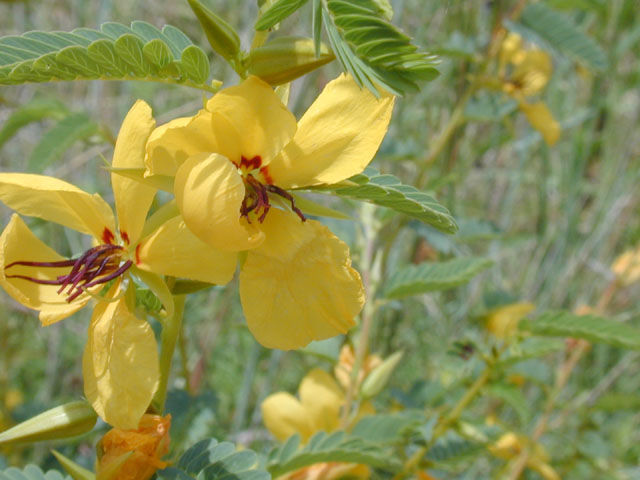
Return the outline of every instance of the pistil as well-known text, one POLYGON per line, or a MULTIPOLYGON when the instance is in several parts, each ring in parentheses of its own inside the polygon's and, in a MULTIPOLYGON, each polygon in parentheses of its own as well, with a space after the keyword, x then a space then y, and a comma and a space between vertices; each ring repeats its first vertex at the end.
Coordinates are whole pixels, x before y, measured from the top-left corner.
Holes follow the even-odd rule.
POLYGON ((51 268, 72 267, 68 274, 59 276, 55 279, 49 280, 18 274, 6 275, 6 278, 18 278, 44 285, 59 285, 58 294, 67 295, 66 301, 71 302, 87 289, 97 285, 104 284, 126 272, 131 266, 133 262, 129 260, 122 262, 124 255, 123 247, 111 244, 103 244, 90 249, 78 258, 51 262, 16 261, 5 266, 5 271, 15 266, 23 266, 43 268, 51 268), (63 293, 66 288, 67 292, 63 293))

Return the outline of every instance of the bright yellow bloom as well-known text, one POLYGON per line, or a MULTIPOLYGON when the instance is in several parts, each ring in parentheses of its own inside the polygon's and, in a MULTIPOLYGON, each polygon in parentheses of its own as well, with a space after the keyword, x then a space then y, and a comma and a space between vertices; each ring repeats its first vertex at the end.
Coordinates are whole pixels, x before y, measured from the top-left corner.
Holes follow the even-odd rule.
POLYGON ((500 339, 506 339, 513 336, 516 332, 520 321, 523 318, 536 308, 534 304, 524 302, 522 303, 514 303, 498 307, 488 312, 485 317, 486 327, 494 336, 500 339))
POLYGON ((169 464, 160 459, 168 453, 170 440, 169 433, 171 421, 171 416, 161 417, 157 415, 145 414, 141 419, 137 428, 125 430, 116 428, 112 429, 103 436, 98 445, 98 461, 96 466, 97 480, 148 480, 158 469, 166 468, 169 464))
POLYGON ((378 100, 368 91, 360 89, 351 78, 344 75, 329 83, 298 123, 269 85, 256 77, 250 77, 239 85, 222 90, 208 101, 205 108, 193 117, 177 119, 156 129, 147 143, 147 176, 175 177, 174 192, 178 206, 187 226, 202 240, 216 248, 232 251, 249 251, 240 275, 240 294, 249 329, 264 346, 284 349, 298 348, 310 342, 346 332, 354 323, 354 317, 362 308, 364 296, 359 274, 351 268, 348 247, 320 223, 306 219, 286 189, 336 183, 362 171, 374 156, 387 130, 394 98, 387 94, 378 100))
POLYGON ((627 286, 639 280, 640 280, 640 244, 637 248, 628 250, 616 258, 611 268, 616 275, 619 281, 623 286, 627 286))
MULTIPOLYGON (((215 251, 192 234, 178 215, 150 232, 144 232, 146 218, 156 190, 120 175, 111 175, 119 224, 117 229, 112 209, 100 196, 88 193, 64 181, 41 175, 14 173, 0 173, 0 200, 21 214, 51 221, 92 236, 93 246, 77 258, 65 259, 48 247, 33 234, 18 215, 14 214, 0 238, 0 285, 19 303, 40 312, 39 316, 43 325, 48 325, 67 317, 83 307, 108 281, 116 280, 93 314, 84 361, 85 394, 96 410, 108 423, 121 428, 134 428, 147 407, 156 387, 158 374, 156 343, 150 325, 130 312, 125 302, 122 278, 132 271, 149 276, 171 275, 220 284, 230 281, 235 269, 236 254, 215 251)), ((139 100, 125 118, 115 148, 113 166, 120 168, 135 168, 143 165, 146 140, 155 126, 150 107, 139 100)))
POLYGON ((544 102, 530 102, 526 99, 541 92, 547 84, 551 76, 553 68, 550 56, 542 50, 536 48, 524 49, 522 45, 522 40, 520 36, 510 32, 504 39, 499 53, 500 75, 503 79, 502 90, 518 101, 519 108, 524 113, 532 127, 541 134, 548 145, 556 144, 561 132, 561 128, 544 102), (508 65, 511 69, 509 75, 504 75, 508 65))
MULTIPOLYGON (((284 441, 296 433, 300 435, 302 443, 306 443, 312 435, 320 431, 331 432, 339 428, 340 418, 340 412, 345 402, 345 395, 334 379, 325 371, 315 368, 304 377, 298 389, 299 399, 286 392, 279 392, 269 395, 261 405, 263 420, 266 427, 279 441, 284 441)), ((323 480, 336 479, 344 477, 369 478, 370 474, 369 468, 363 465, 333 462, 312 465, 278 478, 280 480, 323 480)), ((364 410, 371 410, 370 405, 364 405, 364 410)))
MULTIPOLYGON (((522 451, 524 446, 531 443, 527 437, 510 432, 506 432, 493 445, 489 446, 489 451, 496 457, 506 460, 510 460, 517 457, 522 451)), ((531 446, 531 453, 528 458, 526 464, 527 468, 534 470, 546 480, 560 480, 561 477, 549 463, 549 455, 541 444, 536 443, 531 446)))

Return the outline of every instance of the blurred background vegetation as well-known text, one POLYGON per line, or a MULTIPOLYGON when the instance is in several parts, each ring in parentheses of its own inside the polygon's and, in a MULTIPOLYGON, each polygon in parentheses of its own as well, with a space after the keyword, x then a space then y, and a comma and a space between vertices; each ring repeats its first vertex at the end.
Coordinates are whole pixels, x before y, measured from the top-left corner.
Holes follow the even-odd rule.
MULTIPOLYGON (((401 349, 406 353, 387 390, 376 399, 378 409, 419 407, 434 411, 457 398, 482 365, 481 354, 496 345, 481 319, 494 305, 531 301, 539 311, 594 306, 614 277, 609 266, 619 253, 640 243, 640 4, 633 0, 551 0, 545 3, 564 14, 605 51, 607 68, 597 72, 551 49, 553 76, 541 96, 562 127, 561 139, 550 148, 517 110, 516 102, 502 92, 469 88, 485 57, 497 8, 506 14, 522 2, 393 0, 394 23, 414 38, 415 43, 440 56, 439 78, 398 101, 387 137, 373 166, 429 192, 452 211, 461 229, 451 237, 382 209, 371 210, 341 199, 331 205, 351 214, 356 221, 327 220, 330 227, 351 245, 355 266, 367 275, 374 269, 391 273, 400 265, 470 255, 490 258, 494 265, 466 285, 456 289, 389 302, 376 312, 371 350, 384 356, 401 349), (463 122, 443 136, 457 105, 463 107, 463 122), (377 265, 362 265, 366 247, 379 251, 377 265)), ((180 449, 210 435, 265 450, 269 437, 260 420, 260 401, 272 391, 294 391, 305 372, 314 367, 330 368, 343 339, 326 341, 299 352, 269 351, 256 343, 245 327, 234 284, 194 295, 187 305, 184 336, 169 405, 174 417, 172 448, 180 449)), ((111 195, 103 158, 110 159, 119 124, 136 97, 151 103, 159 123, 194 113, 203 104, 201 91, 153 83, 97 81, 2 87, 0 91, 0 169, 57 175, 85 189, 111 195), (36 120, 17 130, 6 127, 28 105, 36 120)), ((640 478, 640 373, 637 354, 595 344, 571 376, 543 442, 564 479, 640 478)), ((0 296, 0 429, 43 410, 82 395, 80 355, 86 338, 87 310, 48 328, 41 328, 34 312, 26 311, 2 292, 0 296)), ((3 36, 33 30, 69 30, 82 26, 95 28, 106 21, 144 20, 158 26, 173 24, 204 48, 206 41, 186 2, 46 0, 0 2, 0 32, 3 36)), ((563 343, 547 355, 512 364, 503 377, 512 396, 483 394, 465 415, 470 422, 498 418, 508 429, 524 431, 540 410, 556 366, 564 359, 563 343)), ((299 116, 340 68, 334 63, 293 83, 290 108, 299 116)), ((244 47, 249 45, 257 12, 255 2, 205 2, 239 31, 244 47)), ((442 478, 488 478, 488 472, 499 472, 500 459, 464 453, 450 463, 442 478)), ((609 306, 610 315, 640 326, 640 293, 637 283, 616 293, 609 306)), ((0 466, 37 462, 43 467, 56 465, 46 446, 0 449, 0 466)), ((80 239, 61 228, 33 220, 29 225, 63 255, 79 251, 80 239)), ((93 464, 93 443, 98 436, 93 434, 56 447, 85 466, 93 464)), ((309 36, 311 15, 307 6, 281 25, 284 32, 309 36)), ((237 79, 234 72, 212 54, 213 77, 232 85, 237 79)), ((1 221, 6 225, 11 211, 0 206, 1 221)))

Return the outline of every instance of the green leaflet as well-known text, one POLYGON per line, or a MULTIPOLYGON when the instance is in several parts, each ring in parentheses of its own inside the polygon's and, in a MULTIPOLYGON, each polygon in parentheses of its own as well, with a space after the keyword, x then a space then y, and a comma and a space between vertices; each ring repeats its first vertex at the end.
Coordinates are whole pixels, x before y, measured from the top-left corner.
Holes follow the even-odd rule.
POLYGON ((291 437, 280 447, 270 451, 267 467, 268 471, 275 478, 286 473, 315 463, 329 461, 336 462, 361 463, 381 468, 395 469, 399 468, 398 460, 385 448, 344 432, 340 431, 330 434, 320 432, 316 433, 303 448, 299 448, 300 438, 297 434, 291 437))
POLYGON ((270 480, 269 473, 257 468, 258 460, 257 455, 251 450, 237 451, 235 445, 229 442, 219 442, 214 439, 207 439, 197 443, 187 450, 173 466, 157 472, 157 479, 162 480, 177 480, 197 478, 201 480, 219 480, 232 478, 236 480, 270 480))
POLYGON ((255 30, 268 30, 303 6, 308 0, 275 0, 260 16, 255 26, 255 30))
POLYGON ((370 442, 385 444, 391 444, 400 443, 421 426, 427 422, 426 418, 423 412, 416 410, 407 410, 395 413, 370 415, 362 418, 354 427, 351 434, 370 442))
POLYGON ((556 337, 571 337, 584 339, 596 343, 603 343, 618 347, 640 350, 640 329, 630 325, 595 315, 578 315, 564 311, 553 311, 545 313, 533 320, 524 320, 519 323, 519 329, 536 335, 556 337))
POLYGON ((488 394, 502 400, 514 410, 519 419, 520 423, 523 427, 527 425, 531 417, 531 411, 527 399, 519 388, 502 383, 498 383, 491 385, 488 389, 488 394))
MULTIPOLYGON (((322 19, 331 45, 343 68, 355 78, 359 85, 367 88, 377 95, 380 86, 397 95, 403 95, 407 92, 418 90, 417 82, 433 80, 438 74, 435 57, 419 50, 417 46, 411 44, 411 39, 388 21, 388 14, 373 0, 362 0, 358 2, 351 2, 343 0, 327 0, 322 2, 322 6, 315 5, 314 14, 318 19, 318 10, 322 8, 322 19)), ((314 19, 314 39, 318 45, 319 39, 316 22, 314 19)))
POLYGON ((91 120, 85 113, 73 113, 63 119, 51 129, 44 134, 34 149, 28 161, 28 169, 31 171, 40 171, 61 157, 75 142, 86 139, 100 132, 100 126, 91 120))
POLYGON ((405 267, 395 272, 388 281, 384 289, 384 297, 389 298, 396 298, 453 288, 468 282, 475 276, 492 265, 491 261, 487 259, 469 257, 467 258, 460 258, 438 263, 424 263, 405 267))
POLYGON ((71 480, 69 476, 66 476, 57 471, 51 470, 43 473, 41 469, 34 465, 27 465, 23 470, 13 467, 0 471, 0 480, 71 480))
POLYGON ((437 202, 434 198, 410 186, 402 184, 398 178, 392 175, 380 175, 374 168, 367 168, 363 173, 350 178, 347 182, 315 188, 319 191, 330 191, 339 196, 367 202, 391 209, 417 219, 441 231, 448 233, 455 233, 458 227, 448 210, 437 202))
POLYGON ((519 22, 507 22, 507 27, 512 30, 531 40, 546 44, 572 58, 585 64, 594 70, 601 71, 606 70, 608 62, 605 52, 593 39, 577 29, 571 21, 564 15, 539 2, 530 4, 524 9, 519 22))
POLYGON ((167 25, 161 30, 146 22, 134 21, 130 27, 112 22, 104 23, 99 30, 79 28, 70 32, 52 32, 32 31, 19 36, 0 37, 0 85, 40 82, 100 79, 105 80, 139 80, 181 84, 209 91, 215 90, 206 84, 209 76, 209 62, 205 53, 177 28, 167 25))

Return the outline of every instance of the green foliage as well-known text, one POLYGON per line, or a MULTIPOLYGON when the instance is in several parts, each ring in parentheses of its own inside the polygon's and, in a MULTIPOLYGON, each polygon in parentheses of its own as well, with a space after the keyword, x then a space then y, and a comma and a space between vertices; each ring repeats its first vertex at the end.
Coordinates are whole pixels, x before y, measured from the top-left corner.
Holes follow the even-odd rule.
POLYGON ((393 274, 385 285, 384 294, 386 298, 398 298, 457 287, 470 281, 473 277, 491 266, 492 262, 488 259, 472 258, 458 258, 444 262, 434 263, 424 263, 417 265, 411 265, 400 269, 393 274))
POLYGON ((300 8, 308 1, 306 0, 276 0, 261 14, 255 26, 255 30, 268 30, 300 8))
POLYGON ((570 337, 585 339, 597 343, 603 343, 618 347, 639 350, 640 346, 640 329, 624 323, 595 315, 578 315, 564 311, 547 312, 534 320, 524 320, 518 325, 521 330, 532 333, 536 335, 570 337))
POLYGON ((55 161, 61 158, 65 151, 69 149, 73 144, 81 140, 84 140, 100 132, 100 126, 94 122, 85 113, 74 113, 64 118, 42 136, 33 151, 28 161, 28 168, 32 171, 41 171, 55 161))
POLYGON ((174 466, 157 472, 157 479, 162 480, 177 480, 198 478, 200 480, 269 480, 269 473, 257 468, 258 460, 257 455, 251 450, 237 451, 235 445, 229 442, 219 442, 214 439, 207 439, 199 442, 184 452, 174 466))
POLYGON ((522 392, 522 391, 515 387, 502 383, 497 383, 490 386, 488 390, 489 395, 493 396, 502 400, 514 410, 518 416, 521 425, 526 426, 531 418, 531 411, 527 399, 522 392))
POLYGON ((607 67, 607 58, 603 49, 591 38, 576 28, 569 19, 562 14, 546 6, 541 1, 527 5, 523 12, 519 22, 507 22, 507 26, 512 30, 531 40, 546 44, 595 70, 604 71, 607 67))
POLYGON ((54 32, 32 31, 19 36, 0 37, 0 85, 7 85, 37 82, 103 79, 101 80, 140 80, 182 84, 203 89, 211 89, 206 84, 209 74, 208 61, 203 51, 192 43, 190 39, 177 28, 167 25, 161 30, 146 22, 133 21, 130 28, 114 22, 107 22, 98 30, 79 28, 70 32, 54 32))
POLYGON ((418 428, 423 425, 426 421, 424 414, 420 411, 414 410, 407 410, 405 411, 388 414, 381 414, 365 416, 353 428, 351 434, 370 442, 382 444, 393 444, 398 443, 404 440, 418 428))
POLYGON ((273 477, 277 477, 291 471, 316 463, 330 461, 334 462, 361 463, 380 468, 386 468, 391 469, 398 468, 398 463, 383 446, 367 441, 357 436, 338 431, 331 434, 323 432, 316 433, 303 448, 299 448, 300 438, 297 434, 287 440, 284 445, 270 452, 267 468, 273 477))
POLYGON ((432 462, 438 465, 449 464, 454 464, 463 460, 477 453, 485 447, 482 444, 466 439, 455 433, 451 432, 437 441, 427 454, 427 458, 432 462))
POLYGON ((30 124, 47 118, 51 118, 60 120, 68 114, 68 110, 63 103, 57 100, 34 100, 15 109, 11 114, 4 122, 0 131, 0 147, 14 136, 20 129, 30 124))
POLYGON ((371 203, 391 209, 417 219, 447 233, 456 233, 457 225, 447 209, 441 205, 429 195, 419 191, 414 187, 404 184, 396 177, 392 175, 382 175, 375 169, 368 167, 363 173, 350 178, 347 182, 334 185, 319 187, 318 190, 328 190, 341 197, 350 198, 371 203))
MULTIPOLYGON (((411 39, 388 21, 388 12, 381 8, 372 0, 349 1, 345 0, 327 0, 322 2, 322 18, 331 46, 344 69, 352 75, 359 85, 366 87, 376 94, 380 86, 398 95, 418 90, 418 81, 428 81, 434 79, 438 73, 435 67, 435 57, 419 50, 416 46, 411 43, 411 39)), ((317 28, 314 28, 317 43, 319 42, 317 28)))
POLYGON ((57 471, 51 470, 45 473, 38 467, 34 465, 28 465, 22 470, 12 467, 0 472, 0 480, 71 480, 70 477, 64 475, 57 471))

